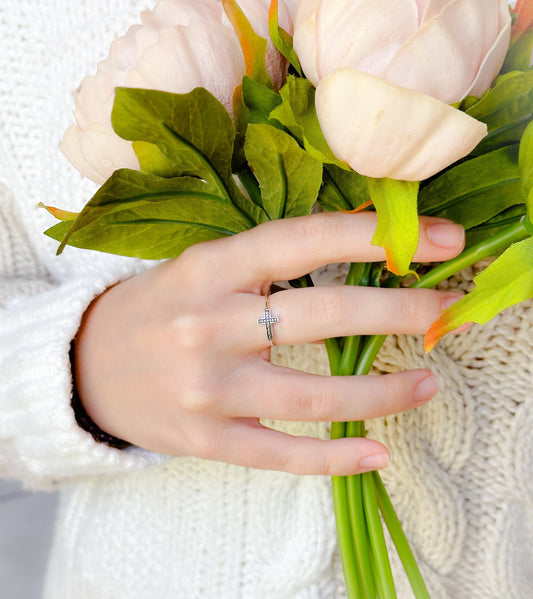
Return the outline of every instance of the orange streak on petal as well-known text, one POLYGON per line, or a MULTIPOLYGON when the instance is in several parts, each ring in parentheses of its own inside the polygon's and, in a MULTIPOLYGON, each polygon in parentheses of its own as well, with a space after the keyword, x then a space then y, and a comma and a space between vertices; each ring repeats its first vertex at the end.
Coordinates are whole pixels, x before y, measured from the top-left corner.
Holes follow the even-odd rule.
POLYGON ((270 22, 274 21, 277 25, 278 15, 278 1, 276 0, 272 0, 269 9, 269 22, 270 22))
POLYGON ((238 37, 245 61, 246 70, 246 74, 252 76, 254 71, 253 64, 253 54, 252 45, 250 39, 247 37, 245 29, 243 26, 243 13, 234 0, 222 0, 223 7, 230 22, 238 37))

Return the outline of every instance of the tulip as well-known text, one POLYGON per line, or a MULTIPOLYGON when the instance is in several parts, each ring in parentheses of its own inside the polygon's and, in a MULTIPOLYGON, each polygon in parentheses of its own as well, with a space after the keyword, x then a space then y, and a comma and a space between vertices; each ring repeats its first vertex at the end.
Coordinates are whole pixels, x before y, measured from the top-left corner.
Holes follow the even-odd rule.
MULTIPOLYGON (((141 24, 130 27, 126 34, 112 43, 108 57, 99 63, 95 75, 86 77, 74 94, 76 124, 69 126, 60 145, 62 151, 81 174, 102 185, 117 168, 139 169, 139 164, 131 143, 118 137, 112 129, 111 118, 115 88, 121 86, 160 90, 176 93, 186 93, 197 87, 205 87, 232 113, 233 94, 245 73, 245 64, 238 38, 223 10, 221 0, 160 0, 152 10, 141 13, 141 24)), ((258 35, 266 38, 268 34, 268 0, 240 0, 239 4, 258 35)), ((286 65, 271 43, 267 49, 266 62, 268 71, 276 86, 281 85, 286 65)), ((280 2, 280 22, 288 31, 292 31, 292 23, 287 7, 280 2)))
POLYGON ((511 18, 505 0, 325 0, 301 0, 295 15, 294 46, 305 74, 317 87, 317 113, 325 138, 337 156, 363 175, 410 180, 421 180, 438 172, 473 149, 487 132, 483 125, 448 105, 458 103, 468 95, 481 96, 490 86, 502 66, 510 39, 511 18))

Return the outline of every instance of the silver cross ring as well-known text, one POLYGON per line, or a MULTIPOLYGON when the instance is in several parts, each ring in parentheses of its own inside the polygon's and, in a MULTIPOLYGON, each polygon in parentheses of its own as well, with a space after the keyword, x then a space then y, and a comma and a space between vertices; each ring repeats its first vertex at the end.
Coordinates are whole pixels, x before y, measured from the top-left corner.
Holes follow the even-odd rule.
POLYGON ((265 297, 265 304, 264 315, 256 320, 259 325, 265 325, 266 330, 267 338, 270 342, 273 342, 273 335, 272 324, 279 322, 279 318, 271 314, 268 304, 268 294, 265 297))

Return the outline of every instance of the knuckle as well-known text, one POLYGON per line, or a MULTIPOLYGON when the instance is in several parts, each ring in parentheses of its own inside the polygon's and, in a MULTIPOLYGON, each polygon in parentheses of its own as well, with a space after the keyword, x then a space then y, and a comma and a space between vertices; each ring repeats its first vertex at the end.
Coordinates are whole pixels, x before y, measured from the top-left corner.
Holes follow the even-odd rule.
POLYGON ((402 391, 397 376, 388 374, 381 377, 382 389, 382 408, 383 414, 391 414, 397 411, 402 391))
POLYGON ((307 410, 305 413, 310 415, 315 420, 323 422, 331 420, 334 411, 335 401, 334 395, 322 384, 316 384, 312 392, 303 395, 307 405, 303 405, 302 408, 307 410))
POLYGON ((309 245, 322 248, 326 244, 330 245, 333 239, 337 239, 339 233, 337 219, 329 218, 328 215, 320 215, 316 216, 312 215, 302 220, 302 235, 309 245))
POLYGON ((331 326, 337 326, 344 322, 346 315, 346 308, 343 302, 338 295, 329 290, 323 290, 320 294, 310 305, 310 318, 319 322, 331 326))
POLYGON ((399 315, 401 319, 410 323, 416 323, 420 317, 420 313, 419 306, 415 299, 415 296, 409 293, 402 293, 400 298, 398 302, 398 309, 399 315))

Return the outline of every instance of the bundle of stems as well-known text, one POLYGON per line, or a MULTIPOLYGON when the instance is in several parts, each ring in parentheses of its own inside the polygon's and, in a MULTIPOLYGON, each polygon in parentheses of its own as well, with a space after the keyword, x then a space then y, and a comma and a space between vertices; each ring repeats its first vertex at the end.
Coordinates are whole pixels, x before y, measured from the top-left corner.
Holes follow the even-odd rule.
MULTIPOLYGON (((350 599, 393 599, 397 597, 383 527, 385 523, 402 563, 416 598, 429 599, 430 596, 417 563, 378 471, 349 476, 332 477, 332 488, 339 545, 348 597, 350 599)), ((465 251, 456 258, 440 264, 416 281, 411 288, 433 288, 441 282, 482 259, 497 255, 513 243, 526 239, 529 235, 522 219, 465 251)), ((364 337, 358 336, 346 337, 341 344, 337 339, 325 340, 332 375, 353 375, 368 374, 373 362, 386 338, 383 334, 364 337)), ((345 283, 351 285, 379 285, 381 267, 353 263, 350 267, 345 283)), ((365 422, 333 422, 331 429, 331 438, 354 437, 365 437, 365 422)), ((398 281, 392 277, 393 284, 398 281)))

